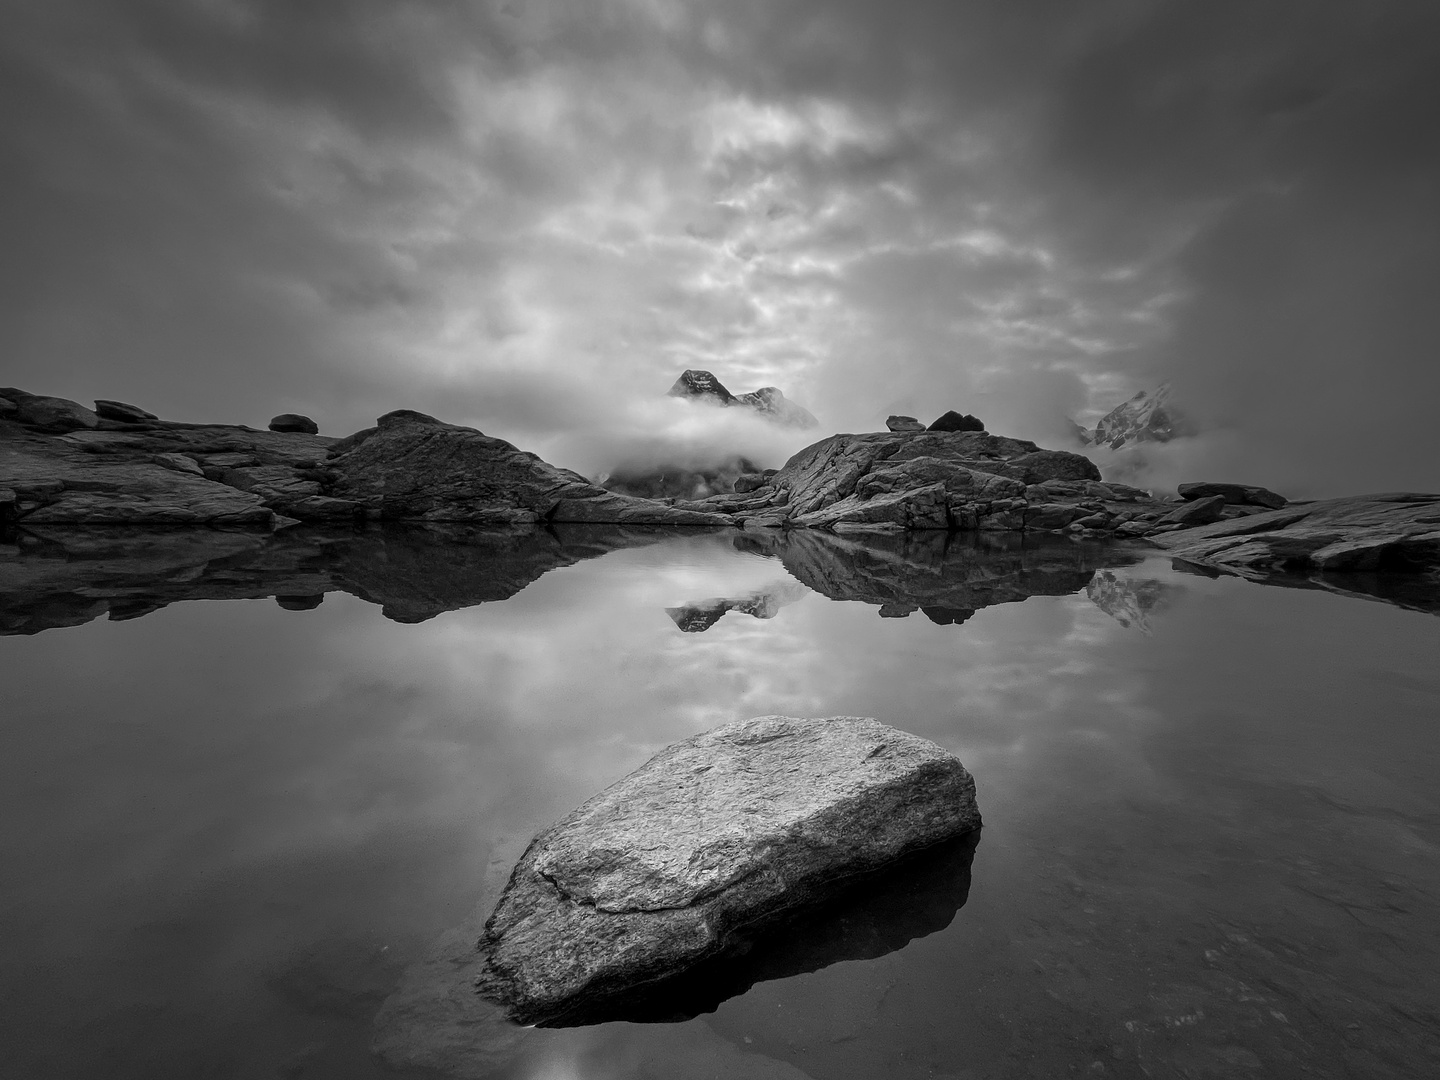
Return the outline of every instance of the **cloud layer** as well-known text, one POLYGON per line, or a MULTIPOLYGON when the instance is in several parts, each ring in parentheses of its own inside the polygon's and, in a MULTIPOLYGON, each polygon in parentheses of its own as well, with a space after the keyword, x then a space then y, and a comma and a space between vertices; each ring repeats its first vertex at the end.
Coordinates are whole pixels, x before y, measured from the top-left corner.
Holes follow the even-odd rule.
POLYGON ((777 384, 834 430, 875 429, 889 412, 974 411, 998 431, 1058 442, 1066 413, 1085 420, 1167 377, 1215 437, 1187 450, 1186 466, 1319 494, 1365 487, 1440 487, 1440 435, 1427 416, 1440 395, 1433 290, 1439 276, 1435 105, 1440 102, 1440 9, 1405 3, 926 2, 681 3, 658 0, 444 4, 207 0, 187 5, 39 0, 15 5, 0 50, 1 343, 8 382, 65 396, 133 399, 168 416, 261 423, 280 410, 304 411, 338 434, 402 405, 473 424, 571 464, 649 421, 632 403, 660 396, 683 367, 710 368, 735 389, 777 384))

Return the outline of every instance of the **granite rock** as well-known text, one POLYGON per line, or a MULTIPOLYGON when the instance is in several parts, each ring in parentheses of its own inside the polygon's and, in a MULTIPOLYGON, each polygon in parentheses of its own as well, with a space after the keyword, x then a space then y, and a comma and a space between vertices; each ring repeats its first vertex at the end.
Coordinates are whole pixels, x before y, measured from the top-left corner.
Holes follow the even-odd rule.
POLYGON ((521 1023, 564 1024, 566 1016, 724 954, 735 936, 827 897, 843 881, 882 868, 911 853, 972 832, 981 826, 971 777, 955 757, 929 741, 865 718, 802 719, 767 716, 723 726, 672 746, 535 838, 517 864, 479 943, 484 962, 477 989, 521 1023))
POLYGON ((886 424, 887 429, 892 432, 911 433, 926 431, 925 425, 915 417, 900 415, 892 415, 887 417, 886 424))

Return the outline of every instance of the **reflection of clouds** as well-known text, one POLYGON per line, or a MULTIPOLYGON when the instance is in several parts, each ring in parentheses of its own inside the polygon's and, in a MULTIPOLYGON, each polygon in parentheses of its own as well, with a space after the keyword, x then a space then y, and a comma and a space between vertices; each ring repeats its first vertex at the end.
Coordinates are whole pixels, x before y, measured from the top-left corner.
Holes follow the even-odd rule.
MULTIPOLYGON (((322 1003, 332 986, 370 992, 479 902, 481 918, 530 836, 670 743, 725 720, 766 713, 870 715, 946 745, 976 774, 985 825, 971 900, 954 928, 880 961, 843 965, 755 991, 688 1025, 525 1033, 516 1075, 700 1075, 709 1060, 737 1075, 787 1077, 859 1070, 906 1077, 895 1048, 912 1048, 921 1076, 937 1032, 972 1031, 976 1069, 1004 1061, 1012 1041, 987 1027, 998 1012, 1035 1017, 1037 1045, 1058 1044, 1082 1026, 1106 1032, 1156 1007, 1145 994, 1190 977, 1173 944, 1215 917, 1293 941, 1308 933, 1338 957, 1353 947, 1353 929, 1325 922, 1338 909, 1289 886, 1324 878, 1346 903, 1374 904, 1374 882, 1398 881, 1414 914, 1394 913, 1398 933, 1429 916, 1436 870, 1424 823, 1433 817, 1433 695, 1424 691, 1440 641, 1436 619, 1340 597, 1192 577, 1153 637, 1131 633, 1080 594, 986 607, 961 626, 878 617, 874 606, 806 597, 769 620, 728 617, 703 634, 679 634, 663 608, 693 596, 746 594, 776 580, 779 562, 736 552, 722 537, 695 535, 650 548, 620 551, 548 574, 514 597, 407 626, 382 620, 374 606, 338 593, 313 612, 285 612, 270 601, 176 605, 136 621, 96 624, 3 642, 8 706, 25 721, 0 728, 2 977, 24 982, 9 1019, 61 1053, 71 1075, 103 1074, 143 1045, 184 1076, 232 1044, 250 1075, 274 1075, 308 1042, 352 1049, 369 1040, 364 1021, 287 1014, 279 1033, 269 984, 303 988, 322 1003), (73 1038, 78 1025, 124 1015, 105 1044, 73 1038), (1098 981, 1139 990, 1102 999, 1081 992, 1098 981), (1053 1014, 1038 986, 1079 1004, 1053 1014)), ((1379 943, 1387 962, 1422 990, 1434 953, 1379 943)), ((1173 580, 1163 558, 1132 569, 1141 579, 1173 580)), ((1371 976, 1356 970, 1344 991, 1360 1001, 1371 976)))

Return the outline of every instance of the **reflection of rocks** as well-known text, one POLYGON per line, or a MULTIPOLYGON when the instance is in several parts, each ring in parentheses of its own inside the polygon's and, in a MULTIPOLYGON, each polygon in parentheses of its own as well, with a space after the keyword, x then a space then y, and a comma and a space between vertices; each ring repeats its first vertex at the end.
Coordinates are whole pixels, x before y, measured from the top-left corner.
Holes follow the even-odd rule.
POLYGON ((727 725, 676 744, 538 836, 519 861, 481 939, 486 964, 479 988, 521 1023, 582 1023, 624 1001, 638 986, 679 974, 736 948, 736 936, 773 919, 831 899, 844 879, 880 870, 906 854, 973 832, 980 826, 972 779, 957 759, 929 741, 866 719, 763 717, 727 725))
POLYGON ((968 898, 973 858, 981 834, 978 830, 904 857, 878 871, 848 880, 832 898, 770 921, 758 929, 734 934, 725 953, 675 976, 639 987, 631 993, 613 995, 591 1008, 566 1015, 565 1025, 623 1021, 642 1023, 678 1022, 715 1010, 721 1002, 744 993, 757 983, 817 971, 834 963, 877 958, 902 949, 912 941, 947 928, 968 898))
POLYGON ((778 581, 756 592, 737 598, 713 598, 666 609, 667 613, 681 630, 688 633, 702 632, 710 628, 727 612, 734 611, 764 619, 774 618, 783 606, 796 602, 812 591, 795 581, 778 581))
POLYGON ((61 530, 42 536, 26 533, 16 553, 0 561, 0 634, 28 634, 108 616, 111 620, 133 618, 182 600, 274 597, 287 610, 304 610, 318 606, 326 592, 345 591, 382 606, 387 618, 417 623, 446 611, 511 597, 547 571, 612 551, 657 542, 660 534, 610 526, 501 532, 409 527, 375 528, 361 532, 285 531, 275 534, 209 531, 129 533, 101 530, 61 530))
POLYGON ((1153 579, 1141 579, 1118 576, 1108 568, 1097 571, 1085 588, 1086 594, 1095 605, 1125 627, 1138 629, 1145 633, 1151 632, 1150 616, 1164 610, 1181 591, 1176 585, 1153 579))
POLYGON ((1124 565, 1138 561, 1139 552, 1045 536, 961 536, 938 533, 838 535, 808 530, 795 530, 777 534, 745 535, 737 539, 737 546, 778 556, 797 581, 834 600, 852 600, 879 606, 881 617, 897 617, 919 611, 936 623, 961 623, 980 608, 1020 601, 1035 595, 1070 595, 1085 588, 1098 567, 1124 565))

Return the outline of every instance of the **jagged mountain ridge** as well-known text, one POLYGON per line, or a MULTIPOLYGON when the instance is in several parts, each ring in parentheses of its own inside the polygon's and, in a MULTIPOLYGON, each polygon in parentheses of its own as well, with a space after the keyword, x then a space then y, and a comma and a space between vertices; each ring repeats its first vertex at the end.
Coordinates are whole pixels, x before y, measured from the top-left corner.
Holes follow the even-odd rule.
POLYGON ((1163 383, 1153 391, 1139 391, 1129 399, 1114 408, 1098 421, 1094 429, 1088 429, 1076 424, 1076 434, 1082 444, 1110 447, 1116 449, 1142 442, 1167 442, 1177 437, 1194 433, 1191 426, 1173 403, 1173 393, 1169 383, 1163 383))
POLYGON ((762 387, 754 391, 737 395, 728 390, 712 372, 688 368, 679 377, 668 392, 668 396, 700 400, 726 407, 738 406, 751 408, 765 418, 779 424, 802 428, 818 427, 818 420, 806 409, 787 398, 779 388, 771 386, 762 387))

